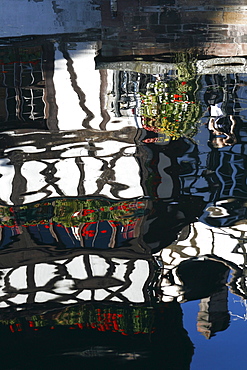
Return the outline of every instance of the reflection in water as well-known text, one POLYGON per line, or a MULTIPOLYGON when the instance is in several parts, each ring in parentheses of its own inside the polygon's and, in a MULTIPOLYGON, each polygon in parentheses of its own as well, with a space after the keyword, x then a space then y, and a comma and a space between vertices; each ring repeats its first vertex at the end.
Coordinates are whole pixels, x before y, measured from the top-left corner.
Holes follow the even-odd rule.
MULTIPOLYGON (((11 343, 11 350, 19 356, 18 361, 9 359, 10 366, 17 366, 21 368, 60 368, 65 369, 69 367, 77 368, 86 367, 112 367, 117 366, 121 368, 150 367, 154 365, 160 366, 165 362, 171 368, 181 368, 188 369, 193 353, 193 346, 182 326, 182 313, 178 303, 173 303, 166 306, 162 305, 159 309, 145 308, 123 308, 94 305, 86 305, 64 311, 56 312, 52 311, 49 315, 33 316, 28 319, 21 319, 11 324, 9 333, 2 327, 5 345, 11 343), (28 346, 29 354, 24 360, 21 354, 28 346), (174 348, 178 348, 181 356, 174 356, 174 348), (13 336, 19 339, 18 344, 13 342, 13 336), (40 357, 40 346, 42 346, 42 357, 40 357)), ((7 346, 7 355, 10 356, 10 348, 7 346)))
POLYGON ((0 132, 0 303, 1 357, 6 369, 77 369, 103 366, 148 369, 157 365, 172 369, 189 369, 195 349, 183 325, 181 306, 187 302, 198 300, 197 331, 209 339, 230 326, 230 316, 237 317, 228 307, 228 290, 246 307, 247 290, 246 285, 246 90, 245 57, 227 58, 234 55, 233 45, 238 44, 238 55, 245 55, 245 43, 241 37, 246 27, 241 17, 235 26, 239 33, 233 37, 234 16, 228 8, 209 10, 204 7, 199 11, 188 5, 171 2, 167 5, 132 3, 109 2, 84 3, 85 15, 74 0, 71 12, 66 1, 53 2, 49 11, 48 2, 33 0, 26 4, 29 20, 38 8, 48 16, 49 31, 44 31, 40 24, 33 33, 24 26, 22 33, 13 34, 6 24, 0 51, 0 132), (225 48, 225 33, 229 36, 229 47, 225 48))

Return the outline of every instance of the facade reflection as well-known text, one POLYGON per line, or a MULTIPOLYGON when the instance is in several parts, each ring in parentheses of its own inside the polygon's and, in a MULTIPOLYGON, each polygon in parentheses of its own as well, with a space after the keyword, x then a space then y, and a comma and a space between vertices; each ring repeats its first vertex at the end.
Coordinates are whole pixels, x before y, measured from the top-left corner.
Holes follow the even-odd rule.
MULTIPOLYGON (((20 357, 20 366, 30 366, 38 352, 37 343, 42 343, 46 355, 38 366, 66 368, 70 362, 76 367, 111 363, 118 366, 149 366, 166 364, 171 369, 189 369, 194 347, 183 327, 181 303, 200 299, 197 318, 197 330, 208 339, 229 327, 228 290, 246 301, 246 91, 245 58, 238 58, 235 67, 230 68, 231 59, 218 63, 216 55, 209 61, 192 59, 184 51, 179 58, 170 60, 167 53, 176 52, 167 36, 178 31, 179 49, 191 30, 197 30, 200 23, 189 26, 176 7, 133 4, 129 10, 115 2, 104 1, 100 9, 103 27, 99 38, 99 7, 87 4, 88 9, 96 15, 85 24, 85 34, 73 34, 76 24, 67 32, 66 3, 61 10, 55 1, 52 8, 57 22, 53 36, 11 39, 1 47, 0 104, 1 153, 0 160, 0 322, 6 341, 2 351, 6 358, 10 355, 6 348, 10 345, 20 354, 26 345, 34 351, 28 360, 20 357), (208 123, 218 103, 224 106, 224 114, 234 118, 234 139, 231 145, 213 145, 212 128, 208 123), (141 29, 139 23, 130 40, 126 39, 134 22, 152 20, 151 26, 141 29), (160 26, 165 24, 166 36, 160 34, 160 26), (160 44, 150 51, 150 44, 155 40, 160 44), (48 346, 56 342, 53 353, 48 346), (22 343, 19 349, 12 338, 22 343), (132 14, 136 6, 139 15, 132 14), (132 17, 126 20, 130 10, 132 17)), ((207 43, 202 26, 203 38, 190 36, 187 43, 194 47, 207 43)), ((211 36, 213 27, 207 12, 207 37, 211 36)), ((183 12, 201 18, 188 5, 183 12)), ((219 30, 218 46, 222 46, 224 38, 219 30)), ((229 16, 228 11, 224 13, 225 23, 229 16)))

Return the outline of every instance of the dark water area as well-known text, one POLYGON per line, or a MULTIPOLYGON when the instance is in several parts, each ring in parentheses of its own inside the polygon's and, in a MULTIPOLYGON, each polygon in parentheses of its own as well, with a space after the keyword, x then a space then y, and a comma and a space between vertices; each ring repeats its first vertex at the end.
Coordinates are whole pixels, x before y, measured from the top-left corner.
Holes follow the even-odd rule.
POLYGON ((247 118, 246 25, 247 7, 239 1, 210 2, 145 0, 134 1, 2 0, 4 11, 0 15, 0 343, 1 369, 17 370, 66 369, 150 369, 158 367, 168 370, 221 370, 245 369, 247 302, 246 274, 247 190, 247 118))

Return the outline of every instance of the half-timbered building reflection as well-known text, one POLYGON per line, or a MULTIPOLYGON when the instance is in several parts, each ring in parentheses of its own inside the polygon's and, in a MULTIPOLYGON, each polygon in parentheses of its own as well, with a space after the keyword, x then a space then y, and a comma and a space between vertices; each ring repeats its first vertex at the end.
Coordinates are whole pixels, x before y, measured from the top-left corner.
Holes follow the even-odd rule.
POLYGON ((127 85, 124 77, 127 73, 123 71, 115 71, 104 69, 96 70, 94 60, 98 47, 97 41, 84 41, 82 36, 78 36, 75 43, 72 35, 66 42, 60 35, 55 38, 38 38, 27 40, 17 43, 13 40, 11 44, 1 49, 0 59, 0 131, 6 131, 17 128, 28 129, 40 129, 52 131, 89 129, 104 130, 119 130, 125 127, 141 127, 140 118, 136 115, 139 102, 139 85, 140 73, 134 73, 127 85), (70 118, 73 111, 73 119, 70 118))
POLYGON ((115 199, 126 199, 134 198, 144 195, 140 184, 139 167, 135 158, 136 148, 134 142, 135 130, 124 130, 98 133, 93 130, 87 130, 53 134, 43 132, 26 134, 23 138, 23 134, 18 132, 12 135, 2 134, 2 139, 6 144, 4 155, 1 160, 1 186, 2 190, 1 197, 3 204, 18 204, 27 203, 53 197, 80 196, 92 195, 97 196, 104 196, 115 199), (121 169, 128 168, 128 177, 121 169), (11 141, 13 147, 8 147, 11 141))

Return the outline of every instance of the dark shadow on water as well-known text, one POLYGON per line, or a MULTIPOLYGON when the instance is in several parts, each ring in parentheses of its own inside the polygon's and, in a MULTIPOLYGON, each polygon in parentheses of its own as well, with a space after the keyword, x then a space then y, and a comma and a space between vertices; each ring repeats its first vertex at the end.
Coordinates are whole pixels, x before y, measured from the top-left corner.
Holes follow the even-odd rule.
MULTIPOLYGON (((182 324, 182 312, 180 307, 176 302, 153 309, 148 309, 153 318, 153 333, 125 334, 109 332, 100 332, 96 329, 81 329, 75 325, 70 326, 42 327, 36 331, 28 326, 28 322, 22 326, 22 332, 11 333, 5 329, 1 330, 0 348, 1 362, 5 369, 66 369, 70 368, 77 369, 85 369, 102 367, 112 369, 116 367, 123 369, 127 367, 131 369, 149 369, 160 366, 173 370, 188 370, 193 353, 193 346, 182 324)), ((107 309, 107 306, 100 306, 101 309, 107 309)), ((124 313, 128 315, 128 308, 124 313)))

